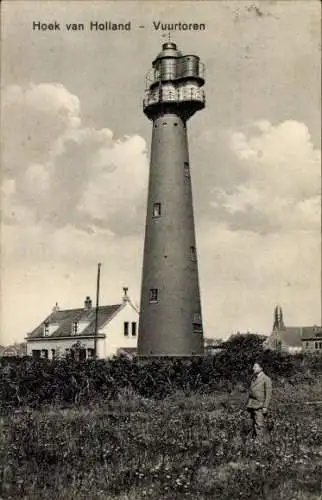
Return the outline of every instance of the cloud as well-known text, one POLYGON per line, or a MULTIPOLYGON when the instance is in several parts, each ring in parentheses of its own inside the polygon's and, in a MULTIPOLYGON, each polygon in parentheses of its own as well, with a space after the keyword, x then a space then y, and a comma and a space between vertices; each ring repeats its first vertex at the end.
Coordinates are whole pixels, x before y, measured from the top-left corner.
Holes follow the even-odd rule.
POLYGON ((131 225, 134 233, 138 215, 140 223, 143 215, 142 209, 145 204, 145 194, 147 169, 145 148, 145 141, 139 136, 133 136, 114 143, 112 148, 108 150, 101 149, 99 153, 99 160, 101 164, 98 177, 90 179, 87 189, 83 191, 83 195, 79 203, 78 208, 86 212, 99 227, 103 227, 107 223, 115 232, 121 221, 129 231, 131 225))
POLYGON ((283 305, 287 325, 301 325, 319 322, 321 279, 320 273, 321 259, 320 225, 321 203, 320 185, 321 180, 320 167, 321 152, 313 147, 308 129, 305 124, 294 121, 286 121, 274 126, 267 119, 248 124, 247 129, 230 131, 226 135, 226 143, 233 156, 232 161, 227 163, 225 177, 210 186, 212 197, 209 201, 212 211, 200 221, 200 226, 197 230, 199 244, 201 288, 207 292, 202 295, 206 330, 208 335, 225 335, 229 332, 250 330, 268 334, 272 326, 268 315, 277 302, 283 305))
POLYGON ((242 172, 241 181, 236 185, 232 185, 224 188, 216 187, 213 191, 212 207, 217 211, 221 218, 227 221, 233 229, 249 229, 260 232, 271 232, 283 230, 296 231, 318 231, 320 227, 320 173, 321 151, 314 148, 306 125, 296 121, 286 121, 275 126, 265 120, 261 120, 250 125, 247 132, 236 131, 231 133, 230 140, 230 148, 238 160, 237 166, 242 172))
POLYGON ((310 324, 320 321, 320 292, 321 288, 320 275, 320 233, 310 232, 296 233, 292 232, 270 233, 260 234, 251 230, 232 230, 224 223, 215 223, 204 220, 199 229, 198 248, 203 311, 204 315, 205 329, 207 336, 225 336, 232 332, 248 330, 266 334, 271 332, 273 308, 276 303, 282 304, 285 315, 285 321, 288 326, 310 324))
MULTIPOLYGON (((110 129, 83 126, 80 100, 60 84, 39 84, 26 87, 13 86, 5 89, 3 108, 6 118, 3 181, 1 186, 3 259, 6 293, 2 301, 5 319, 3 324, 14 324, 11 312, 19 301, 24 303, 28 312, 16 321, 15 331, 25 332, 27 318, 32 328, 48 311, 48 307, 58 301, 62 307, 78 307, 83 296, 95 293, 96 262, 103 262, 102 285, 102 303, 118 301, 121 287, 129 284, 132 297, 139 301, 148 165, 145 139, 135 134, 116 139, 110 129)), ((215 159, 209 163, 209 154, 204 157, 204 169, 200 169, 200 161, 192 162, 199 167, 192 175, 196 194, 197 238, 204 319, 206 336, 226 336, 232 331, 247 329, 267 333, 271 327, 269 315, 277 301, 284 306, 287 324, 311 323, 319 308, 320 277, 318 271, 320 260, 320 152, 314 148, 306 124, 294 121, 285 121, 275 125, 264 119, 227 133, 204 132, 202 143, 206 142, 215 159), (214 164, 225 164, 225 169, 214 168, 214 164)))
POLYGON ((4 180, 3 221, 9 224, 17 224, 26 223, 26 217, 30 224, 41 224, 58 228, 70 225, 82 230, 91 232, 99 228, 128 235, 137 230, 138 223, 143 217, 144 195, 147 173, 146 143, 139 135, 126 136, 120 140, 114 140, 112 130, 82 127, 80 103, 78 97, 72 94, 61 84, 48 83, 37 85, 33 84, 26 87, 10 86, 4 89, 2 110, 6 121, 3 137, 4 180), (122 217, 128 221, 124 224, 119 224, 122 217))
POLYGON ((33 162, 41 162, 49 157, 53 143, 68 130, 80 126, 80 104, 78 98, 70 93, 61 84, 51 83, 36 84, 31 84, 25 87, 15 85, 8 86, 4 89, 2 95, 2 113, 5 123, 2 132, 4 171, 9 175, 15 176, 26 168, 26 163, 33 162))
POLYGON ((146 195, 147 167, 146 142, 138 135, 127 135, 119 139, 114 137, 111 129, 86 127, 82 124, 80 100, 60 84, 38 84, 25 87, 13 86, 5 88, 2 103, 2 111, 6 124, 2 131, 3 150, 2 155, 4 166, 1 187, 1 217, 2 281, 5 285, 1 299, 2 319, 1 342, 18 337, 22 340, 27 330, 49 313, 51 305, 57 301, 65 308, 78 307, 86 295, 95 293, 97 262, 102 262, 102 303, 119 302, 122 286, 129 286, 134 300, 138 300, 139 293, 146 195), (17 303, 24 303, 24 314, 17 317, 13 314, 17 303))

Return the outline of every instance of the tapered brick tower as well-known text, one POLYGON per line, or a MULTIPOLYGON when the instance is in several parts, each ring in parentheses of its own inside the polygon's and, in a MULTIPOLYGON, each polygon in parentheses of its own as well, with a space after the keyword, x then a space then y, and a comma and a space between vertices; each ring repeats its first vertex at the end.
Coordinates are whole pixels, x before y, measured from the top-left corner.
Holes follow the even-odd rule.
POLYGON ((138 356, 185 356, 202 355, 204 346, 196 245, 187 133, 187 122, 192 115, 205 106, 203 67, 197 55, 182 55, 174 42, 163 43, 162 50, 154 61, 146 79, 146 93, 143 105, 144 113, 153 123, 146 223, 138 343, 138 356))

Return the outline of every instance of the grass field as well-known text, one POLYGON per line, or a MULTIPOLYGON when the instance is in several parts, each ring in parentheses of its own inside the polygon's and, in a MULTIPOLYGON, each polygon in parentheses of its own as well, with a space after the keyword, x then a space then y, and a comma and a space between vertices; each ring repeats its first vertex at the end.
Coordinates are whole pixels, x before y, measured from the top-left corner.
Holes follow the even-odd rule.
POLYGON ((49 406, 40 411, 23 407, 1 418, 0 452, 2 499, 48 500, 91 499, 147 500, 206 499, 233 500, 237 499, 298 500, 317 500, 322 498, 322 403, 322 377, 318 376, 315 384, 291 384, 281 380, 275 387, 268 421, 270 430, 267 442, 259 446, 248 437, 249 428, 245 411, 246 393, 240 385, 229 393, 215 392, 206 395, 190 392, 178 392, 161 400, 145 399, 126 388, 115 400, 92 404, 86 407, 73 405, 68 408, 49 406))

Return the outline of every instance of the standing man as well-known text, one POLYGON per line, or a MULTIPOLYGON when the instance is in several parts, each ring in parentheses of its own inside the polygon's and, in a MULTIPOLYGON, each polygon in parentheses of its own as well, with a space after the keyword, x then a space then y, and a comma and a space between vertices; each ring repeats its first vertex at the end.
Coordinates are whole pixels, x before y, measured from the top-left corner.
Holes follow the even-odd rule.
POLYGON ((253 430, 253 436, 261 441, 264 436, 265 418, 270 401, 272 392, 272 384, 271 379, 264 373, 260 364, 256 362, 253 366, 253 370, 254 376, 251 383, 247 407, 247 411, 249 412, 252 422, 253 430))

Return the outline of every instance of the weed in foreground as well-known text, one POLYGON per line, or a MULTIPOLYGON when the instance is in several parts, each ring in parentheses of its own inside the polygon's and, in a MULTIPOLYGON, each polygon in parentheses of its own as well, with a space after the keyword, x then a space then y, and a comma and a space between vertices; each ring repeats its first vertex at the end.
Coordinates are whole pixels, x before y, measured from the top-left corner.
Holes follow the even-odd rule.
POLYGON ((65 409, 54 406, 42 410, 26 409, 14 412, 2 419, 0 440, 2 489, 0 496, 4 499, 42 500, 56 498, 61 500, 147 498, 154 500, 196 499, 217 498, 221 500, 249 499, 286 500, 316 500, 321 497, 322 446, 321 405, 305 406, 303 398, 317 394, 316 388, 293 386, 293 400, 299 403, 295 412, 288 393, 287 398, 281 387, 277 389, 272 405, 271 416, 274 426, 266 443, 261 445, 249 439, 244 406, 244 392, 235 390, 230 393, 204 394, 178 392, 162 400, 149 400, 126 393, 115 400, 86 407, 65 409))

